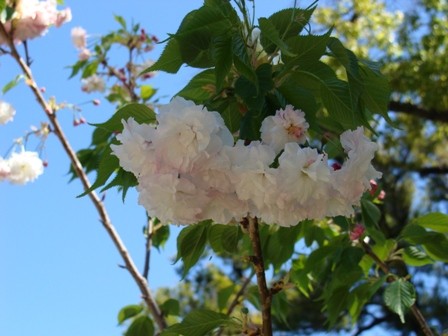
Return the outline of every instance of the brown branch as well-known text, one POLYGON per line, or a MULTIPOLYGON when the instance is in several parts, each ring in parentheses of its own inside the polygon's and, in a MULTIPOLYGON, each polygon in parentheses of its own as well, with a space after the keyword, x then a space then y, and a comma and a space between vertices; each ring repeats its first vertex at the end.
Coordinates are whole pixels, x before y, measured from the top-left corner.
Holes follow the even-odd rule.
POLYGON ((389 111, 407 114, 417 117, 422 118, 433 121, 437 121, 441 122, 448 123, 448 111, 441 111, 434 109, 426 109, 417 105, 410 103, 405 103, 397 101, 390 101, 388 105, 389 111))
MULTIPOLYGON (((433 333, 424 317, 415 302, 411 307, 411 311, 414 317, 417 321, 422 331, 425 336, 433 336, 433 333)), ((390 273, 389 267, 379 258, 368 244, 361 240, 361 245, 366 253, 368 255, 377 263, 381 270, 387 275, 390 273)), ((390 282, 396 280, 391 276, 386 279, 390 282)))
MULTIPOLYGON (((26 77, 26 82, 32 91, 38 103, 42 108, 50 121, 54 133, 62 145, 64 150, 69 158, 74 169, 82 184, 85 191, 90 189, 91 184, 75 152, 72 148, 61 127, 53 109, 43 96, 33 77, 31 70, 24 60, 22 59, 17 50, 12 39, 8 34, 3 24, 0 21, 0 35, 5 36, 10 50, 10 54, 18 64, 26 77)), ((102 201, 95 192, 90 192, 88 195, 96 209, 100 217, 101 222, 115 245, 123 260, 127 269, 130 273, 140 290, 143 299, 147 305, 156 323, 161 330, 165 329, 167 325, 165 320, 159 308, 153 298, 145 278, 139 272, 129 253, 112 223, 102 201)))
POLYGON ((267 286, 265 274, 264 264, 258 226, 258 222, 257 217, 253 218, 249 216, 245 219, 247 222, 247 227, 254 254, 250 259, 254 267, 257 280, 258 289, 261 301, 262 311, 262 336, 272 336, 272 318, 271 314, 272 296, 270 291, 267 286))

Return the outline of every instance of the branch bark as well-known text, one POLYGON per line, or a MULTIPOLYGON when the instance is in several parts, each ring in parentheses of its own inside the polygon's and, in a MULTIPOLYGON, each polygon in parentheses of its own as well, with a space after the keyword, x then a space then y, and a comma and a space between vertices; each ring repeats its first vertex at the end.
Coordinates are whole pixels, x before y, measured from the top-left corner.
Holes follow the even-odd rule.
MULTIPOLYGON (((76 154, 65 135, 53 109, 43 96, 35 80, 29 67, 19 54, 12 39, 7 32, 4 25, 0 21, 0 34, 5 37, 10 50, 9 53, 18 64, 26 78, 26 82, 51 123, 54 133, 60 142, 83 186, 84 190, 90 189, 91 184, 76 154)), ((142 297, 151 313, 160 330, 164 330, 167 326, 166 322, 158 306, 153 298, 147 282, 145 278, 140 273, 119 235, 112 223, 105 207, 98 195, 93 191, 88 194, 99 215, 101 223, 109 235, 122 258, 125 264, 126 268, 130 273, 140 290, 142 297)))
POLYGON ((245 220, 247 220, 247 227, 253 250, 254 254, 251 258, 252 264, 253 264, 257 280, 258 289, 261 301, 262 309, 262 336, 272 336, 272 317, 271 313, 272 299, 271 291, 268 289, 266 281, 264 265, 258 226, 258 221, 256 217, 254 218, 248 216, 245 220))
MULTIPOLYGON (((415 302, 411 307, 411 311, 414 317, 417 321, 422 331, 425 336, 433 336, 433 333, 426 320, 421 312, 415 302)), ((386 275, 390 273, 389 267, 377 256, 369 245, 363 241, 361 241, 361 245, 366 253, 368 255, 377 263, 380 268, 386 275)), ((394 281, 393 277, 388 277, 387 281, 394 281)))
POLYGON ((390 101, 388 105, 389 111, 407 114, 417 117, 422 118, 433 121, 448 123, 448 111, 440 111, 433 109, 426 109, 411 103, 405 103, 397 101, 390 101))

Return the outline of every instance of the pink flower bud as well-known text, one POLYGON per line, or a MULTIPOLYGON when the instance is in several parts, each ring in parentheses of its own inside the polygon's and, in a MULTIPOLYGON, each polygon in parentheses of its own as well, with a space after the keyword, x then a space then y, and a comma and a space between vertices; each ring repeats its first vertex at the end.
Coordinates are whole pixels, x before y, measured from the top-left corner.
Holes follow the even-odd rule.
POLYGON ((47 160, 43 160, 43 162, 42 162, 44 167, 46 167, 44 168, 48 167, 48 163, 49 164, 47 160))
POLYGON ((340 170, 342 167, 340 163, 336 162, 335 162, 330 166, 332 167, 334 171, 340 170))
POLYGON ((41 87, 40 90, 41 93, 45 93, 46 92, 46 88, 45 87, 41 87))
POLYGON ((98 106, 102 103, 101 102, 99 99, 93 99, 92 101, 93 105, 98 106))
POLYGON ((352 241, 358 240, 361 238, 365 231, 365 227, 361 224, 357 223, 353 229, 350 233, 349 236, 352 241))
POLYGON ((86 119, 83 117, 82 116, 79 120, 80 125, 81 124, 85 124, 86 123, 86 119))
POLYGON ((152 35, 151 40, 156 43, 160 42, 159 41, 159 39, 154 35, 152 35))

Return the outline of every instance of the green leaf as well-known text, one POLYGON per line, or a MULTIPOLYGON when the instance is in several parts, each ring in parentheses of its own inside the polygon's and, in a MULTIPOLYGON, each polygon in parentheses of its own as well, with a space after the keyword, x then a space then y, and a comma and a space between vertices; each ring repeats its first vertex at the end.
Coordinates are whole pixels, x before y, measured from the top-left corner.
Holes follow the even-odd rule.
POLYGON ((326 50, 328 40, 330 39, 331 29, 326 34, 318 36, 316 35, 296 36, 289 38, 286 42, 291 50, 297 56, 293 57, 289 57, 282 54, 282 59, 287 67, 290 69, 292 66, 301 65, 317 62, 324 54, 326 50))
POLYGON ((234 327, 238 326, 236 322, 231 318, 224 314, 219 313, 204 309, 196 309, 189 313, 181 323, 174 324, 166 329, 161 333, 161 336, 165 336, 172 335, 173 332, 179 335, 198 336, 202 336, 207 334, 219 327, 234 327))
POLYGON ((448 215, 438 212, 433 212, 435 213, 430 213, 428 214, 415 219, 414 222, 419 225, 425 228, 430 229, 436 232, 444 233, 448 233, 448 215))
POLYGON ((388 276, 384 276, 379 278, 373 279, 370 281, 362 284, 356 287, 351 293, 350 297, 349 312, 354 322, 356 321, 361 313, 364 306, 369 302, 371 298, 381 287, 385 282, 388 276))
POLYGON ((233 60, 235 67, 241 75, 245 77, 251 82, 255 85, 257 82, 257 76, 253 67, 251 63, 251 60, 248 53, 246 44, 244 38, 241 34, 234 34, 232 37, 232 46, 233 60))
POLYGON ((153 97, 157 90, 156 90, 150 85, 141 85, 140 88, 140 97, 145 101, 153 97))
POLYGON ((232 40, 230 36, 223 35, 215 38, 212 42, 212 54, 213 60, 215 64, 216 86, 216 90, 220 92, 225 79, 229 72, 232 66, 232 40))
POLYGON ((435 260, 443 261, 448 263, 448 240, 446 235, 442 233, 432 231, 428 231, 420 225, 414 224, 407 224, 404 228, 400 234, 400 238, 408 242, 408 243, 421 245, 429 256, 435 260))
POLYGON ((154 326, 152 321, 148 316, 144 315, 142 315, 133 320, 127 331, 123 334, 126 336, 153 336, 155 331, 154 326))
POLYGON ((125 30, 127 29, 126 22, 124 18, 122 16, 118 15, 114 15, 114 17, 115 21, 119 23, 121 27, 125 30))
POLYGON ((113 187, 118 186, 118 189, 122 191, 122 200, 124 203, 127 192, 128 191, 130 187, 134 187, 138 184, 137 180, 134 174, 130 172, 123 170, 120 166, 115 177, 112 181, 101 189, 101 193, 113 187))
POLYGON ((342 126, 340 131, 347 129, 353 129, 361 123, 356 117, 352 108, 351 109, 350 95, 347 83, 338 79, 334 74, 328 79, 331 69, 326 69, 319 63, 319 68, 315 68, 318 72, 303 70, 297 70, 291 75, 293 78, 300 86, 312 91, 316 98, 322 102, 331 118, 342 126))
POLYGON ((270 238, 268 241, 265 254, 265 260, 271 262, 274 267, 277 271, 283 264, 289 260, 294 252, 295 247, 295 243, 297 242, 301 229, 298 225, 290 228, 281 227, 275 232, 270 234, 270 238))
POLYGON ((2 89, 2 94, 5 94, 12 89, 18 85, 23 78, 24 80, 24 75, 20 74, 21 75, 18 75, 12 80, 5 85, 2 89))
POLYGON ((231 284, 233 285, 231 285, 219 290, 218 293, 217 303, 220 310, 222 310, 226 309, 228 300, 233 293, 235 288, 235 285, 231 284))
POLYGON ((351 102, 351 106, 353 110, 360 114, 364 112, 363 110, 359 110, 360 104, 360 97, 364 90, 364 84, 361 77, 357 58, 353 52, 345 48, 338 38, 330 37, 328 43, 328 47, 332 54, 332 56, 336 58, 345 69, 348 81, 348 86, 350 97, 351 102))
POLYGON ((215 72, 212 68, 201 72, 192 78, 188 84, 180 91, 176 95, 180 96, 188 100, 192 100, 197 104, 201 104, 209 99, 216 94, 216 81, 215 72))
POLYGON ((88 61, 86 60, 76 62, 73 66, 69 67, 72 69, 71 75, 70 73, 69 79, 70 79, 77 75, 79 71, 87 65, 88 61))
POLYGON ((269 19, 279 32, 282 37, 287 38, 298 35, 308 23, 316 7, 315 6, 309 9, 291 8, 281 10, 271 15, 269 19))
POLYGON ((387 78, 368 67, 365 62, 359 64, 360 66, 360 76, 364 84, 364 89, 361 95, 363 101, 365 106, 371 113, 375 113, 379 114, 385 118, 389 123, 392 123, 388 115, 388 105, 390 98, 391 89, 387 78))
POLYGON ((182 276, 185 277, 188 272, 197 262, 203 253, 206 245, 210 221, 206 221, 193 225, 191 225, 183 229, 180 233, 177 239, 177 247, 178 253, 176 258, 176 262, 181 258, 183 262, 183 267, 182 276))
POLYGON ((178 41, 174 38, 170 38, 161 55, 157 61, 151 66, 145 70, 140 74, 143 74, 159 70, 174 74, 178 72, 183 63, 180 52, 179 45, 178 41))
POLYGON ((165 316, 171 315, 175 316, 179 316, 180 312, 180 305, 178 300, 173 299, 169 298, 171 299, 167 299, 164 303, 160 305, 160 308, 165 316))
POLYGON ((221 252, 236 253, 238 249, 238 244, 242 237, 242 233, 240 227, 237 225, 231 225, 215 224, 210 227, 208 238, 211 246, 215 252, 219 253, 221 252))
POLYGON ((221 115, 228 129, 233 133, 237 132, 240 128, 242 118, 242 114, 239 109, 239 105, 236 99, 232 98, 226 98, 224 99, 216 100, 209 104, 209 110, 217 110, 221 115))
POLYGON ((6 7, 6 0, 0 0, 0 14, 6 7))
POLYGON ((143 307, 140 305, 129 305, 124 307, 119 311, 117 319, 118 319, 118 323, 121 324, 128 319, 136 316, 141 312, 143 311, 143 307))
POLYGON ((92 76, 97 73, 99 62, 98 61, 94 61, 92 62, 87 64, 84 68, 81 76, 83 79, 92 76))
POLYGON ((407 265, 414 266, 418 267, 433 263, 434 261, 430 258, 428 256, 424 251, 415 246, 410 246, 403 249, 403 260, 407 265))
POLYGON ((399 279, 389 284, 384 293, 383 299, 387 307, 397 314, 398 314, 402 323, 405 323, 405 319, 404 316, 406 312, 415 302, 415 290, 413 285, 409 282, 404 279, 399 279))
POLYGON ((153 233, 152 240, 152 245, 158 249, 164 246, 168 239, 170 235, 170 227, 167 225, 162 225, 157 228, 157 230, 153 233))
POLYGON ((370 235, 378 244, 382 244, 385 242, 385 238, 379 228, 378 224, 381 217, 381 213, 377 206, 373 203, 366 199, 361 199, 361 208, 363 220, 368 235, 370 235))
POLYGON ((85 191, 77 197, 82 197, 88 194, 94 190, 104 185, 112 174, 119 168, 119 161, 116 156, 111 154, 112 152, 111 148, 107 147, 103 153, 98 167, 97 173, 97 177, 95 181, 90 188, 85 191))
POLYGON ((176 31, 175 37, 179 44, 179 48, 181 56, 183 62, 193 67, 204 68, 212 67, 214 64, 212 57, 212 41, 229 32, 233 28, 233 24, 219 8, 211 6, 202 6, 202 7, 187 14, 183 20, 177 32, 176 31))
POLYGON ((127 120, 132 117, 134 118, 136 122, 141 124, 144 123, 150 124, 156 122, 156 116, 153 110, 147 106, 143 104, 134 103, 130 103, 117 110, 111 118, 107 121, 103 123, 97 124, 93 124, 94 126, 102 128, 111 132, 121 132, 123 128, 122 120, 127 120))
POLYGON ((261 43, 265 49, 266 42, 263 41, 268 41, 273 44, 281 50, 281 54, 292 57, 296 55, 290 51, 288 45, 284 42, 280 33, 275 26, 269 19, 265 18, 258 18, 259 27, 261 32, 261 43))

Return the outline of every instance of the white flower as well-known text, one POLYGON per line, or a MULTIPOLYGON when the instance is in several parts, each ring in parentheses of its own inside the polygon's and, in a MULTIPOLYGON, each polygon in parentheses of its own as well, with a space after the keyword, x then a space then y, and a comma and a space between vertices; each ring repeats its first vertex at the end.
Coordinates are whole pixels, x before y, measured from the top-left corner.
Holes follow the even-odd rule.
POLYGON ((209 202, 205 192, 198 188, 185 177, 177 174, 148 174, 140 177, 138 189, 140 193, 139 196, 139 204, 143 205, 150 216, 157 217, 162 223, 185 224, 194 224, 204 219, 202 215, 203 206, 209 202))
POLYGON ((312 201, 317 201, 326 196, 329 185, 330 174, 330 170, 328 166, 326 156, 318 153, 316 149, 306 148, 302 148, 296 143, 288 143, 279 159, 278 178, 279 176, 279 188, 288 194, 291 199, 302 204, 312 201))
POLYGON ((371 163, 374 157, 375 152, 378 148, 377 144, 371 141, 364 135, 364 131, 362 127, 358 127, 355 131, 345 131, 340 137, 342 146, 347 153, 348 158, 340 169, 333 172, 332 177, 333 187, 350 202, 356 205, 363 193, 371 188, 370 184, 370 180, 380 178, 382 174, 374 169, 371 163))
POLYGON ((12 24, 10 20, 5 23, 5 27, 8 32, 13 30, 15 43, 16 42, 22 41, 45 35, 51 25, 59 27, 64 23, 69 22, 72 17, 70 9, 65 9, 61 11, 57 11, 57 2, 54 0, 41 1, 35 0, 22 0, 17 2, 17 4, 13 18, 15 24, 12 24))
POLYGON ((0 124, 5 124, 13 120, 14 116, 16 112, 14 108, 9 103, 2 101, 0 101, 0 124))
POLYGON ((95 74, 91 76, 81 80, 82 85, 81 88, 84 92, 90 93, 96 91, 100 92, 104 92, 105 90, 105 82, 103 78, 95 74))
POLYGON ((269 165, 272 164, 275 158, 275 154, 272 148, 255 141, 246 147, 241 140, 236 143, 235 147, 229 149, 228 154, 232 162, 233 184, 236 192, 239 198, 244 201, 249 201, 254 204, 256 208, 252 208, 253 215, 257 215, 256 211, 266 205, 266 199, 270 197, 271 193, 276 190, 275 183, 274 170, 269 168, 269 165))
POLYGON ((24 151, 18 153, 14 152, 11 156, 8 161, 10 169, 10 172, 7 178, 11 183, 16 184, 23 184, 34 181, 35 179, 43 173, 44 166, 42 161, 36 152, 24 151))
POLYGON ((274 116, 270 116, 264 119, 260 130, 261 132, 261 138, 264 143, 270 146, 278 153, 283 149, 286 143, 291 142, 302 144, 306 142, 306 133, 309 126, 305 119, 305 113, 300 110, 295 110, 292 105, 288 105, 283 109, 278 110, 274 116))
POLYGON ((233 138, 230 132, 225 125, 221 116, 216 112, 209 112, 205 107, 196 105, 192 102, 176 96, 169 104, 160 107, 158 118, 159 123, 154 141, 154 145, 156 149, 156 154, 160 160, 182 172, 186 172, 190 170, 194 164, 201 160, 204 160, 214 155, 220 151, 224 145, 233 145, 233 138))
POLYGON ((71 36, 72 42, 76 49, 82 50, 86 49, 87 43, 87 33, 85 29, 81 27, 73 27, 71 31, 71 36))
POLYGON ((117 139, 121 142, 121 145, 111 145, 112 151, 120 160, 120 165, 125 170, 131 172, 136 176, 140 174, 144 165, 146 170, 150 173, 155 172, 154 149, 152 145, 152 139, 154 138, 155 128, 151 125, 144 124, 142 125, 138 124, 133 118, 130 118, 126 121, 122 121, 124 127, 121 134, 117 135, 117 139))

